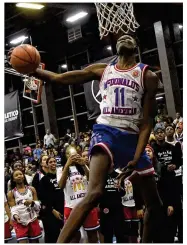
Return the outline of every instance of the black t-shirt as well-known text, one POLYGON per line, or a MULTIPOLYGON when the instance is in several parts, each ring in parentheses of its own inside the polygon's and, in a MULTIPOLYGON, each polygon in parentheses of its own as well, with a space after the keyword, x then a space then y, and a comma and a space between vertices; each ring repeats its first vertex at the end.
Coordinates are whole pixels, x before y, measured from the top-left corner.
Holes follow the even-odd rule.
POLYGON ((124 196, 124 192, 119 192, 117 185, 116 177, 118 176, 118 172, 117 174, 115 171, 108 175, 105 187, 105 190, 103 195, 100 201, 100 205, 99 203, 100 208, 108 208, 114 210, 112 211, 116 211, 121 207, 122 209, 122 202, 121 197, 124 196))
POLYGON ((171 172, 167 170, 168 165, 172 164, 176 164, 177 169, 181 163, 181 155, 178 150, 178 148, 166 142, 164 144, 160 145, 159 146, 156 142, 153 147, 154 151, 154 152, 158 161, 157 162, 158 165, 156 169, 158 170, 158 174, 160 178, 157 184, 159 193, 163 202, 165 206, 171 206, 175 205, 176 202, 178 198, 177 192, 178 193, 176 182, 175 172, 173 171, 171 172))
POLYGON ((181 152, 179 152, 179 148, 178 145, 174 146, 166 142, 164 144, 160 145, 156 143, 153 146, 154 152, 158 161, 158 166, 157 168, 159 172, 158 173, 159 175, 164 176, 175 176, 175 172, 170 172, 167 170, 167 166, 171 164, 175 164, 177 169, 178 169, 181 164, 181 152))
POLYGON ((62 214, 64 213, 64 194, 63 190, 59 188, 57 181, 56 174, 48 173, 40 180, 39 185, 39 200, 41 201, 43 209, 44 209, 43 211, 50 213, 52 213, 53 208, 54 209, 58 211, 62 214))

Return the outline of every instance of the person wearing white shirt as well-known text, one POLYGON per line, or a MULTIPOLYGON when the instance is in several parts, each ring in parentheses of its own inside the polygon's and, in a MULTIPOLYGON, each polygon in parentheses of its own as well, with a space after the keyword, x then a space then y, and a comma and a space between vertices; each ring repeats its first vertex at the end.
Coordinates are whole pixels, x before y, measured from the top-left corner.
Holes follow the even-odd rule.
POLYGON ((54 146, 55 142, 56 139, 55 139, 54 135, 50 133, 49 129, 46 130, 46 135, 44 137, 44 145, 47 147, 51 146, 50 145, 54 146))
POLYGON ((179 122, 183 122, 183 118, 181 116, 179 112, 176 113, 176 118, 173 122, 174 125, 175 123, 175 127, 179 122))

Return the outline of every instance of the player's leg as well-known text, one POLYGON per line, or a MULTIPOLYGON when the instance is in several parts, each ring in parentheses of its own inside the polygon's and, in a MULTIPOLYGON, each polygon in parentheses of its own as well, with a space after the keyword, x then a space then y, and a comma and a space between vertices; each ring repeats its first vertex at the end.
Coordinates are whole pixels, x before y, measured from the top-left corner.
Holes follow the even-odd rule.
MULTIPOLYGON (((81 238, 81 234, 79 229, 78 231, 76 231, 74 235, 71 239, 71 243, 79 243, 81 238)), ((68 222, 67 221, 72 211, 72 208, 66 207, 64 207, 64 222, 68 222)))
POLYGON ((102 194, 104 190, 106 179, 107 174, 111 163, 109 156, 102 150, 103 149, 97 146, 93 148, 91 161, 90 164, 90 173, 89 180, 88 191, 84 199, 73 209, 71 214, 69 218, 59 236, 57 243, 65 243, 70 241, 74 233, 82 224, 90 211, 97 205, 102 194))

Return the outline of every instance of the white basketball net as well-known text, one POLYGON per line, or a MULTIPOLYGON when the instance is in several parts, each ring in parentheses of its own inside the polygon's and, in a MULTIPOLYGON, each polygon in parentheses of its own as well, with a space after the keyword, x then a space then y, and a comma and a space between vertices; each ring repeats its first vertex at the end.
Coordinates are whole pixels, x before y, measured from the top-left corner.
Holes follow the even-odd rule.
POLYGON ((95 3, 99 25, 100 37, 101 39, 109 34, 109 32, 117 34, 120 30, 124 33, 135 32, 139 25, 136 20, 134 16, 133 8, 133 4, 131 3, 126 3, 122 2, 124 3, 95 3))
POLYGON ((28 88, 31 90, 37 90, 38 88, 37 84, 35 82, 35 78, 33 77, 25 77, 23 80, 24 83, 25 81, 25 84, 27 87, 28 88))

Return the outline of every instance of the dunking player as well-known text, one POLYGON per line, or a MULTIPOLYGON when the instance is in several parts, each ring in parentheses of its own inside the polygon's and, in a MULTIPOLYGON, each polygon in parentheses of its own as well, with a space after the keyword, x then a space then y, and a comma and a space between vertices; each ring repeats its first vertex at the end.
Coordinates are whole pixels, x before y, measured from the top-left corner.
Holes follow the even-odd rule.
POLYGON ((118 39, 117 44, 118 61, 110 64, 93 64, 80 71, 72 71, 60 74, 38 69, 32 75, 45 81, 60 83, 64 85, 85 83, 94 80, 100 80, 100 89, 102 97, 102 101, 100 105, 101 113, 97 120, 97 124, 93 128, 93 133, 90 148, 90 174, 88 192, 84 199, 74 208, 58 239, 57 243, 65 243, 70 241, 74 233, 82 224, 88 214, 98 203, 104 189, 107 173, 112 167, 117 168, 122 168, 126 166, 133 167, 141 180, 141 188, 145 204, 147 208, 147 213, 145 216, 145 221, 143 242, 152 242, 153 238, 157 238, 157 242, 162 242, 161 228, 160 227, 161 222, 162 204, 158 194, 153 175, 154 169, 144 150, 149 138, 152 127, 152 119, 154 116, 153 110, 155 101, 155 97, 159 80, 156 75, 149 70, 147 65, 136 63, 135 52, 137 44, 134 38, 128 35, 124 35, 118 39))

